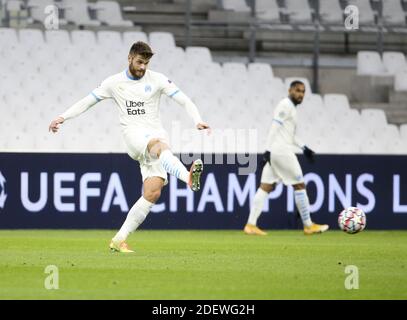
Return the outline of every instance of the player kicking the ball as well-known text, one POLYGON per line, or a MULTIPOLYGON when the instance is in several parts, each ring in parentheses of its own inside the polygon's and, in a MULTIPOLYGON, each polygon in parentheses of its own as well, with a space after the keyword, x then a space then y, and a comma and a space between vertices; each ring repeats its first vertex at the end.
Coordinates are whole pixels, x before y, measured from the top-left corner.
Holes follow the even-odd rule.
POLYGON ((289 96, 280 101, 275 110, 274 115, 268 137, 267 148, 263 158, 263 163, 260 187, 257 189, 247 224, 244 228, 244 233, 252 235, 265 235, 267 233, 257 227, 257 220, 261 213, 266 199, 271 191, 273 191, 277 183, 281 181, 286 185, 292 185, 294 189, 295 202, 304 226, 304 233, 308 235, 328 231, 329 225, 319 225, 312 222, 310 215, 309 202, 303 178, 303 174, 296 155, 292 150, 293 146, 301 148, 307 159, 313 162, 314 152, 297 139, 295 135, 296 125, 296 107, 302 102, 305 92, 305 87, 303 83, 299 81, 295 81, 290 84, 289 96))
POLYGON ((49 130, 55 133, 63 122, 79 115, 100 101, 106 99, 114 99, 118 108, 122 132, 129 156, 139 162, 143 181, 143 194, 130 210, 124 223, 121 228, 111 241, 110 250, 118 252, 132 252, 126 242, 127 237, 140 226, 160 196, 162 188, 167 184, 167 172, 188 184, 193 191, 198 191, 200 187, 200 179, 203 168, 203 162, 199 159, 194 161, 189 171, 185 167, 178 158, 174 156, 169 147, 168 136, 162 126, 159 114, 159 103, 161 95, 165 94, 173 99, 184 108, 193 120, 198 130, 210 129, 209 125, 203 122, 195 104, 171 81, 162 74, 146 69, 153 53, 149 45, 143 42, 137 42, 132 45, 128 57, 129 66, 127 70, 111 76, 104 80, 101 85, 84 98, 76 103, 61 115, 51 122, 49 130))

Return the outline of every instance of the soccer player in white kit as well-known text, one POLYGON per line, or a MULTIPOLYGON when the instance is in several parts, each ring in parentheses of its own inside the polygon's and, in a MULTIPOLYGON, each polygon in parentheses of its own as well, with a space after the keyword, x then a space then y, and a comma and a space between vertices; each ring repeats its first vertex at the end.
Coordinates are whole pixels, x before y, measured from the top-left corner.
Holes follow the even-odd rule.
POLYGON ((257 220, 261 213, 266 199, 271 191, 273 191, 277 183, 281 181, 286 185, 292 185, 294 189, 294 194, 296 206, 300 214, 304 227, 304 232, 306 235, 325 232, 330 227, 327 225, 321 225, 313 223, 310 217, 309 201, 307 195, 302 171, 296 155, 293 150, 293 147, 297 147, 303 150, 304 155, 312 162, 314 157, 314 152, 298 139, 295 134, 296 128, 296 121, 297 106, 302 102, 305 92, 305 85, 300 81, 293 81, 290 85, 288 97, 281 100, 275 109, 274 115, 268 137, 266 152, 264 153, 261 179, 261 183, 255 195, 253 203, 247 223, 244 228, 245 233, 251 235, 266 235, 267 233, 257 227, 257 220))
POLYGON ((124 223, 121 228, 111 241, 110 250, 118 252, 133 252, 128 246, 126 240, 129 235, 136 230, 145 219, 154 204, 159 199, 162 189, 167 183, 167 173, 171 174, 188 184, 193 191, 198 191, 200 187, 200 179, 203 168, 201 159, 194 160, 189 172, 178 158, 174 156, 169 147, 168 136, 162 126, 159 114, 159 104, 161 95, 164 94, 172 98, 179 104, 184 107, 193 120, 198 130, 210 129, 209 125, 202 120, 195 104, 170 80, 162 74, 146 69, 153 53, 148 44, 139 41, 133 44, 128 55, 129 68, 104 80, 101 85, 84 98, 76 103, 62 114, 51 122, 49 130, 55 133, 63 122, 79 115, 100 101, 106 99, 113 99, 116 103, 119 113, 122 132, 129 156, 139 162, 143 181, 143 194, 130 210, 124 223))

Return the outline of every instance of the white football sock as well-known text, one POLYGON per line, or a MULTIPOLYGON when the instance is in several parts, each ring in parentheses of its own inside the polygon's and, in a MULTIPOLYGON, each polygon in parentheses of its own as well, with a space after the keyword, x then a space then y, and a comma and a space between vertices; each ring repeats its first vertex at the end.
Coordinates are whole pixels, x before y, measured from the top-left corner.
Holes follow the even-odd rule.
POLYGON ((255 195, 250 213, 247 224, 257 225, 257 222, 258 218, 262 212, 266 198, 267 198, 268 194, 267 192, 260 188, 258 188, 255 195))
POLYGON ((309 204, 309 200, 305 189, 301 190, 295 190, 294 192, 294 196, 296 205, 301 217, 304 226, 308 227, 312 225, 312 222, 310 216, 309 204))
POLYGON ((125 221, 120 229, 113 239, 114 241, 119 242, 125 241, 129 235, 131 233, 135 231, 145 219, 154 204, 148 201, 144 197, 140 197, 130 210, 125 221))
POLYGON ((164 169, 170 174, 183 181, 188 184, 189 180, 189 172, 186 168, 177 157, 174 156, 172 152, 169 149, 162 151, 159 157, 160 160, 164 169))

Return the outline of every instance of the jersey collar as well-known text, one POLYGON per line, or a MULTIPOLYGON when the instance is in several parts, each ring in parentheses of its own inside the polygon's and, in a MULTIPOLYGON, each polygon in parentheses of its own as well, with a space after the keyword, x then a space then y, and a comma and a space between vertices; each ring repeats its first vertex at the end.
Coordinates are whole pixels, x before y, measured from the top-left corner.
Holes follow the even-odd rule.
POLYGON ((133 80, 139 80, 142 78, 135 77, 130 73, 128 69, 126 69, 125 72, 128 79, 133 80))

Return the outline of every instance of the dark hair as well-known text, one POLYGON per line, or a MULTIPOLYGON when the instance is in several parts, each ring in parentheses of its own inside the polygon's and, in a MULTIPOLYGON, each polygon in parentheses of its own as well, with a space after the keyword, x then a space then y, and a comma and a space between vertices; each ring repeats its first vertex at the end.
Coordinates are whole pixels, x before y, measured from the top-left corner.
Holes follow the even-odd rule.
POLYGON ((302 81, 296 80, 294 81, 292 81, 290 85, 290 89, 294 88, 298 85, 302 85, 306 86, 305 85, 302 81))
POLYGON ((141 41, 137 41, 139 42, 134 43, 130 49, 129 54, 131 55, 135 55, 139 54, 140 55, 145 59, 150 59, 154 54, 152 51, 151 47, 148 44, 141 41))

